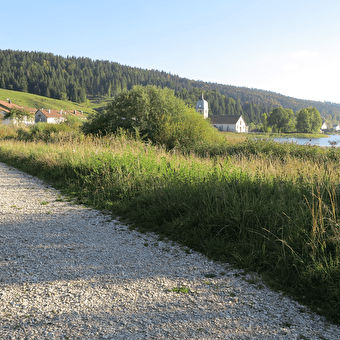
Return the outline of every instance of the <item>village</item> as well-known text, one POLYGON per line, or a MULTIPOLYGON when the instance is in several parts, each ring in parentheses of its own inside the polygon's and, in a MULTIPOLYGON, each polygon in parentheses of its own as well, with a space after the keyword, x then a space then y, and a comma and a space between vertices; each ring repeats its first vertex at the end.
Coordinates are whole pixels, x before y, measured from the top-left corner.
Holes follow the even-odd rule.
MULTIPOLYGON (((41 109, 23 107, 11 102, 8 98, 7 101, 0 100, 0 120, 2 117, 2 124, 7 125, 14 125, 23 124, 27 126, 39 123, 58 124, 65 122, 68 116, 76 117, 81 120, 86 120, 86 115, 84 115, 83 111, 71 110, 54 110, 41 108, 41 109), (8 117, 8 113, 13 109, 22 110, 28 112, 29 116, 15 117, 8 117)), ((202 93, 202 98, 196 102, 196 112, 200 113, 205 119, 209 118, 211 123, 219 131, 224 132, 249 133, 249 127, 246 123, 242 115, 209 115, 209 106, 202 93)), ((340 125, 336 124, 329 128, 324 119, 320 131, 321 133, 327 130, 332 130, 336 132, 340 132, 340 125)))
POLYGON ((0 100, 0 118, 3 118, 2 124, 7 125, 14 125, 23 124, 27 126, 36 124, 40 122, 45 123, 54 124, 58 124, 62 123, 66 121, 68 116, 72 116, 78 118, 82 120, 86 119, 85 113, 75 110, 62 110, 40 109, 23 107, 11 102, 8 98, 7 101, 0 100), (14 117, 7 117, 8 113, 13 109, 20 110, 25 112, 29 112, 27 116, 23 115, 24 116, 18 118, 14 117))
MULTIPOLYGON (((65 122, 67 120, 67 116, 72 116, 83 120, 87 119, 83 112, 74 110, 71 111, 63 110, 40 109, 23 107, 11 102, 9 98, 7 101, 0 100, 0 117, 3 116, 3 125, 14 125, 23 124, 27 126, 39 123, 58 124, 65 122), (13 109, 23 110, 29 112, 29 116, 23 116, 19 118, 7 117, 5 116, 13 109)), ((209 118, 213 126, 221 132, 227 132, 248 133, 248 126, 241 115, 209 115, 209 110, 208 103, 204 98, 202 93, 202 98, 196 102, 196 112, 200 113, 205 119, 209 118)))

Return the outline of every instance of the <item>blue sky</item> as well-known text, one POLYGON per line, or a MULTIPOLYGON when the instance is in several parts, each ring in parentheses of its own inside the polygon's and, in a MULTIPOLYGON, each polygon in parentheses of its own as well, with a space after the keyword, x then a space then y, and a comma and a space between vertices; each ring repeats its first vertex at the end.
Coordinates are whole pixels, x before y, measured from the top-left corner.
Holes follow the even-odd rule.
POLYGON ((82 0, 36 1, 11 0, 7 7, 3 6, 0 33, 0 49, 49 52, 64 56, 88 57, 92 59, 108 60, 135 67, 161 70, 191 79, 267 90, 298 98, 340 103, 340 0, 334 0, 232 0, 213 0, 207 1, 195 0, 156 0, 100 0, 94 1, 82 0))

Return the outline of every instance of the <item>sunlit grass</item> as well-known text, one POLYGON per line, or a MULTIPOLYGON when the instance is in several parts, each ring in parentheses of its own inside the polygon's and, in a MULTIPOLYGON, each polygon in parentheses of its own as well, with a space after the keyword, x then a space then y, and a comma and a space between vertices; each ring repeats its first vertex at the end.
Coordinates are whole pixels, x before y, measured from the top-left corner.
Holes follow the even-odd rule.
POLYGON ((248 134, 242 133, 224 132, 220 132, 225 138, 226 139, 228 143, 232 144, 236 144, 244 142, 248 140, 248 134))
POLYGON ((22 142, 15 140, 0 140, 0 160, 8 163, 46 179, 80 202, 110 211, 121 216, 141 230, 152 231, 205 254, 212 258, 262 273, 270 284, 294 296, 334 321, 340 322, 340 243, 339 210, 340 180, 338 168, 340 154, 337 149, 323 149, 316 147, 279 144, 265 141, 255 141, 230 142, 228 148, 220 155, 202 157, 190 152, 183 154, 175 150, 167 152, 164 148, 146 144, 122 134, 101 139, 79 135, 61 134, 51 142, 22 142))
POLYGON ((95 113, 93 105, 89 103, 84 103, 80 104, 75 102, 59 100, 42 96, 24 92, 9 90, 0 88, 0 100, 5 101, 7 100, 7 98, 11 99, 11 102, 23 107, 41 109, 41 108, 57 110, 73 110, 82 111, 85 113, 95 113))

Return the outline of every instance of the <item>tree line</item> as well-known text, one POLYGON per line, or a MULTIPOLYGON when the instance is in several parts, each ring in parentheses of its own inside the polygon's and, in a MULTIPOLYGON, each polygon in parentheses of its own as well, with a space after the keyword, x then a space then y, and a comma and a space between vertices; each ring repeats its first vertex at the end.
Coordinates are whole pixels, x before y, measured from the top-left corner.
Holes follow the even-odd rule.
POLYGON ((303 133, 319 133, 322 125, 322 119, 319 112, 316 108, 312 107, 305 108, 300 110, 298 110, 295 116, 293 110, 279 107, 272 110, 268 116, 265 112, 261 115, 262 125, 262 130, 265 132, 295 132, 295 131, 303 133))
POLYGON ((166 87, 175 91, 175 95, 181 98, 188 104, 193 106, 200 97, 202 92, 209 105, 209 113, 215 115, 225 115, 242 114, 248 124, 261 124, 261 114, 269 112, 278 106, 288 108, 296 112, 307 107, 315 107, 330 125, 340 122, 340 104, 300 100, 278 94, 273 92, 221 84, 186 79, 163 71, 149 70, 133 67, 125 66, 115 62, 100 60, 93 60, 89 58, 69 56, 65 58, 51 53, 4 50, 0 50, 0 88, 26 92, 40 95, 56 99, 69 100, 80 103, 85 102, 90 98, 100 96, 115 97, 120 93, 131 89, 135 85, 155 85, 162 88, 166 87))

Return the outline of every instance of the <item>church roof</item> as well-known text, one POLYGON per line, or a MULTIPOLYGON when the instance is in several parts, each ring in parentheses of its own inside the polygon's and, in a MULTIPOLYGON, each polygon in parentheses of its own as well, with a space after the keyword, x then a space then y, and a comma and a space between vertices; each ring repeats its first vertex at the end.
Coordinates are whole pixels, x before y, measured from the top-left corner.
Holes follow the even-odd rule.
POLYGON ((238 121, 242 116, 243 115, 213 115, 209 117, 212 124, 236 124, 238 121))

